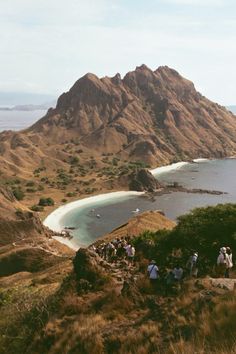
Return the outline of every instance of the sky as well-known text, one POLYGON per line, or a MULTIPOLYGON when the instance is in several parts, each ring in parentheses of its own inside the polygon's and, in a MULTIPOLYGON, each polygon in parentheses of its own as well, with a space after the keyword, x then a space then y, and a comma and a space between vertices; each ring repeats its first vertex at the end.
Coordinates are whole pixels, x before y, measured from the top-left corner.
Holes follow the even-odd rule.
POLYGON ((24 92, 57 96, 71 87, 75 81, 89 71, 100 77, 113 76, 118 72, 122 75, 144 63, 153 70, 162 65, 167 65, 177 70, 180 74, 193 81, 198 91, 212 100, 224 105, 236 104, 236 92, 235 88, 236 78, 236 0, 93 0, 1 0, 0 13, 0 92, 24 92))

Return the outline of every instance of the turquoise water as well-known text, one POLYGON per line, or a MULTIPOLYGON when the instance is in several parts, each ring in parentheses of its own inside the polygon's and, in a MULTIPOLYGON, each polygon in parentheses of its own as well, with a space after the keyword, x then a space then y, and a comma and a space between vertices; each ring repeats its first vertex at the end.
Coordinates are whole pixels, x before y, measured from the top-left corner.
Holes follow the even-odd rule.
MULTIPOLYGON (((108 216, 108 210, 115 212, 116 211, 121 210, 120 205, 122 206, 133 199, 136 199, 136 196, 125 196, 116 198, 116 201, 114 205, 114 200, 100 201, 91 203, 85 207, 76 209, 68 213, 62 218, 60 223, 65 226, 72 226, 77 229, 70 233, 75 237, 76 243, 80 246, 87 246, 92 243, 99 235, 102 235, 106 232, 103 232, 104 225, 105 219, 104 220, 105 215, 110 219, 110 216, 108 216), (95 222, 95 230, 90 230, 90 226, 91 222, 95 222), (100 234, 99 228, 101 228, 103 234, 100 234), (107 209, 105 214, 104 214, 103 210, 105 208, 107 209), (96 216, 98 215, 102 216, 99 218, 96 216)), ((112 217, 113 221, 117 218, 112 217)), ((115 223, 111 225, 116 225, 118 224, 115 223)), ((112 220, 108 221, 112 222, 112 220)))
POLYGON ((159 209, 163 210, 168 218, 175 220, 179 216, 187 212, 196 207, 232 202, 236 204, 236 184, 235 180, 236 172, 236 159, 226 159, 224 160, 213 160, 190 164, 183 166, 179 169, 170 171, 156 176, 156 178, 165 183, 177 182, 186 187, 191 188, 198 188, 215 190, 219 190, 228 193, 220 195, 198 194, 175 192, 156 197, 154 201, 149 200, 145 197, 139 196, 134 196, 104 203, 91 205, 81 210, 75 210, 67 214, 63 220, 63 224, 77 227, 79 228, 73 231, 74 241, 80 245, 86 246, 92 243, 94 240, 124 223, 133 215, 132 211, 139 207, 141 212, 148 210, 155 210, 159 209), (98 214, 102 215, 99 219, 95 216, 98 214))

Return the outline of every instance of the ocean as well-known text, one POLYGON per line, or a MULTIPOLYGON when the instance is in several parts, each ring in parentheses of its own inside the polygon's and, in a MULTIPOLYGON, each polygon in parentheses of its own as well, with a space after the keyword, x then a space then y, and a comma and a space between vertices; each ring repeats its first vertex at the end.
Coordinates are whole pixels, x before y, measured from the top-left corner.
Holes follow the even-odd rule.
POLYGON ((0 111, 0 132, 6 130, 11 130, 18 131, 27 128, 41 118, 46 114, 46 110, 38 110, 34 111, 0 111))
POLYGON ((155 201, 148 200, 147 198, 140 196, 125 197, 116 201, 111 201, 104 203, 96 203, 85 208, 71 211, 62 218, 62 224, 66 226, 73 226, 78 228, 71 233, 74 235, 73 243, 80 245, 86 246, 90 244, 97 238, 111 231, 115 228, 126 222, 133 215, 132 211, 139 207, 141 212, 149 210, 162 210, 169 219, 176 220, 179 216, 188 212, 194 208, 223 203, 236 203, 236 184, 235 180, 236 172, 236 159, 226 159, 222 160, 208 160, 184 165, 179 169, 161 173, 155 177, 164 183, 177 182, 183 186, 189 188, 199 188, 213 190, 217 190, 227 193, 221 195, 199 194, 176 192, 155 197, 155 201), (98 213, 101 217, 99 218, 95 217, 98 213))

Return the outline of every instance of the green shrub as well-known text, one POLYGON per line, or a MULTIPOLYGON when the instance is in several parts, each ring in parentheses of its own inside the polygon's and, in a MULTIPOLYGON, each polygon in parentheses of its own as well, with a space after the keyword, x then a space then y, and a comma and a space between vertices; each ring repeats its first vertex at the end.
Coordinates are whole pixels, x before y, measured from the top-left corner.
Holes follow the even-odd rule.
POLYGON ((76 193, 74 192, 69 192, 65 195, 68 197, 72 197, 76 196, 76 193))
POLYGON ((26 184, 27 187, 31 187, 35 186, 35 182, 33 181, 28 181, 26 184))
POLYGON ((34 193, 38 190, 35 188, 28 188, 27 187, 26 192, 30 193, 34 193))
POLYGON ((18 208, 17 208, 15 212, 16 216, 21 218, 23 216, 24 212, 22 209, 18 208))
POLYGON ((49 197, 50 198, 40 198, 38 205, 41 206, 52 206, 54 205, 54 201, 53 199, 49 197))
POLYGON ((31 210, 36 212, 40 212, 44 210, 44 207, 39 205, 35 205, 31 206, 30 210, 31 208, 31 210))
POLYGON ((15 197, 18 201, 23 200, 25 196, 24 191, 23 193, 22 189, 18 188, 14 188, 16 189, 12 189, 14 190, 12 191, 15 197))
POLYGON ((87 194, 91 194, 97 191, 97 188, 91 188, 89 187, 87 188, 83 191, 87 194))
POLYGON ((73 165, 77 165, 79 162, 79 158, 76 156, 71 156, 70 159, 70 164, 73 165))
POLYGON ((114 157, 112 160, 112 162, 113 166, 117 166, 118 164, 119 159, 114 157))

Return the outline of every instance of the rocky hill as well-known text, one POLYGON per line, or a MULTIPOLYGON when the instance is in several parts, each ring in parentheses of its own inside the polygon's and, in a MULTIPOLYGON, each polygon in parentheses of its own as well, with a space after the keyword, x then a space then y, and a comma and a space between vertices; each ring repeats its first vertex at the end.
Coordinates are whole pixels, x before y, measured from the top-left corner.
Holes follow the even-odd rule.
POLYGON ((55 110, 51 110, 46 117, 37 123, 31 130, 43 133, 50 136, 56 128, 57 139, 63 139, 66 130, 71 132, 74 136, 81 139, 84 145, 90 149, 95 149, 101 152, 111 152, 137 159, 145 160, 153 164, 162 163, 168 161, 176 156, 185 157, 208 156, 216 156, 220 157, 234 153, 235 149, 235 133, 236 129, 235 118, 224 108, 208 100, 196 91, 193 84, 179 75, 176 71, 167 67, 161 67, 154 71, 144 65, 127 74, 122 81, 119 73, 113 78, 106 77, 101 79, 92 74, 88 74, 76 82, 69 92, 62 95, 59 99, 55 110))
POLYGON ((51 168, 65 167, 71 155, 75 155, 82 161, 87 161, 90 155, 99 160, 103 154, 114 155, 122 160, 135 161, 144 161, 150 165, 155 166, 178 160, 189 159, 199 157, 222 157, 236 154, 236 120, 234 115, 221 106, 208 100, 195 90, 193 83, 184 78, 174 70, 165 66, 153 71, 146 66, 142 65, 126 75, 123 80, 119 74, 112 78, 106 77, 99 79, 95 74, 87 74, 76 82, 70 90, 59 97, 56 108, 49 110, 45 117, 40 120, 27 130, 19 133, 7 132, 0 134, 1 169, 12 172, 25 174, 43 161, 51 168))

